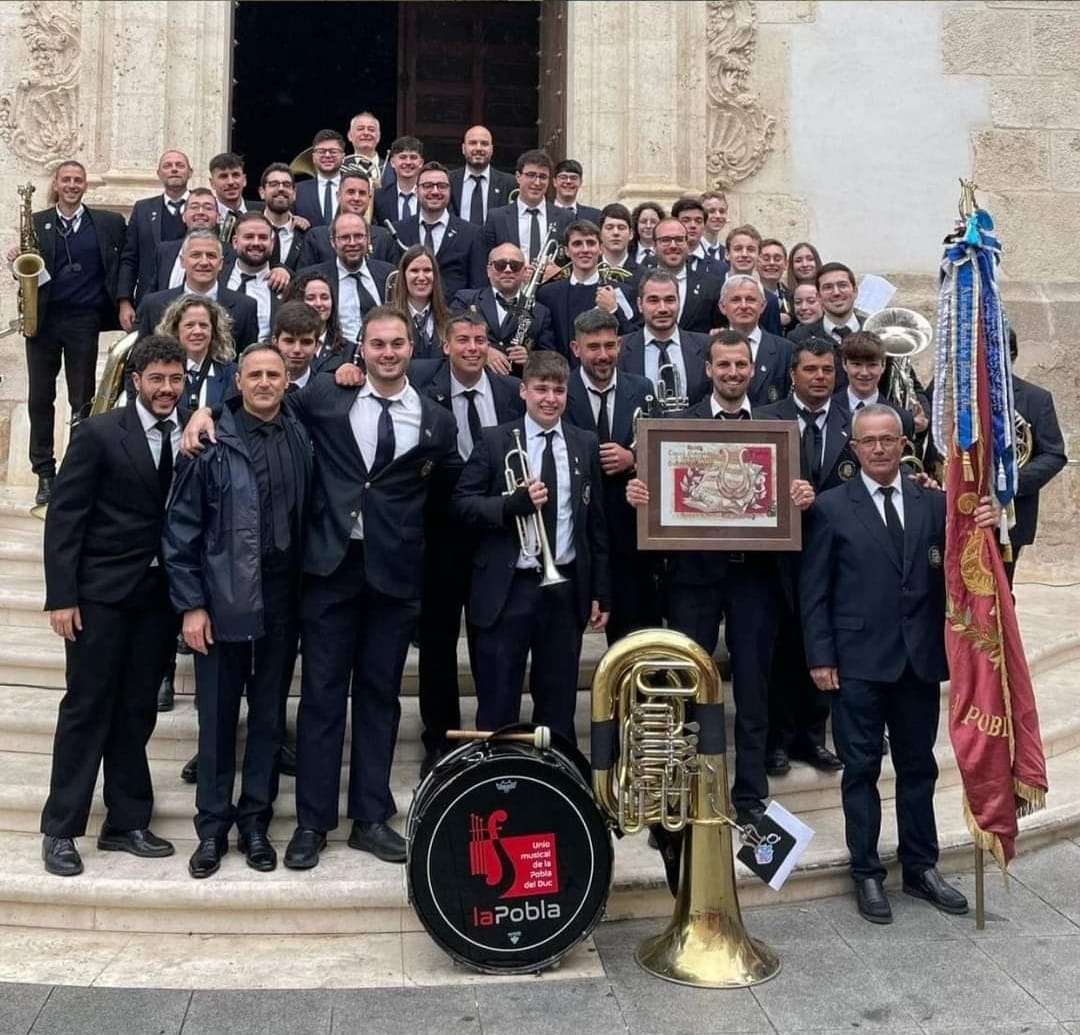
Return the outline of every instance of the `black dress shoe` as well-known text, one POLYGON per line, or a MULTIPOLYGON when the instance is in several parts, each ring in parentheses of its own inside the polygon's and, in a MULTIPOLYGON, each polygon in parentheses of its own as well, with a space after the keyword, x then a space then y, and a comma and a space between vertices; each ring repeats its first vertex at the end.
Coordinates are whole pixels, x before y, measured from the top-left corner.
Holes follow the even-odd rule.
POLYGON ((295 746, 284 742, 279 749, 278 758, 278 766, 279 774, 295 777, 297 769, 297 763, 295 746))
POLYGON ((139 857, 148 858, 161 858, 173 855, 175 850, 173 844, 155 835, 147 828, 124 831, 115 830, 103 825, 97 840, 97 848, 102 851, 123 851, 139 857))
POLYGON ((856 892, 858 911, 869 922, 877 924, 891 924, 893 919, 890 905, 881 880, 873 877, 856 881, 856 892))
POLYGON ((650 828, 650 843, 659 850, 664 865, 666 882, 672 895, 677 896, 680 879, 681 861, 683 842, 683 831, 669 831, 658 824, 652 824, 650 828))
POLYGON ((173 710, 175 701, 174 677, 174 673, 170 670, 163 679, 158 691, 157 702, 157 712, 167 712, 173 710))
POLYGON ((46 505, 50 502, 54 481, 54 476, 50 475, 42 475, 38 477, 37 490, 35 496, 35 505, 46 505))
POLYGON ((365 822, 357 820, 353 822, 352 828, 348 841, 349 847, 359 850, 369 852, 385 862, 404 863, 407 857, 407 848, 405 840, 385 822, 365 822))
POLYGON ((248 834, 241 834, 238 839, 238 850, 246 856, 248 866, 258 871, 265 872, 273 871, 277 865, 277 854, 265 831, 255 830, 248 834))
POLYGON ((196 784, 198 780, 198 770, 197 766, 198 760, 198 755, 196 754, 185 764, 181 770, 180 777, 183 782, 190 784, 196 784))
POLYGON ((759 805, 750 807, 740 807, 736 809, 736 823, 740 826, 751 826, 758 828, 764 819, 765 813, 764 807, 759 805))
POLYGON ((298 827, 294 832, 286 849, 284 860, 284 867, 291 869, 311 869, 318 865, 320 852, 326 847, 326 839, 325 834, 319 831, 298 827))
POLYGON ((42 856, 46 871, 51 874, 59 876, 75 876, 81 874, 84 868, 81 858, 72 838, 44 835, 42 846, 42 856))
POLYGON ((219 870, 221 863, 221 859, 228 851, 228 838, 207 838, 200 841, 196 849, 189 860, 188 868, 191 876, 196 879, 207 878, 219 870))
POLYGON ((837 756, 823 746, 814 744, 800 753, 791 752, 791 757, 809 764, 820 771, 833 772, 843 770, 843 764, 837 756))
POLYGON ((768 751, 766 755, 766 771, 769 776, 778 776, 787 774, 791 769, 789 757, 785 749, 778 747, 768 751))
POLYGON ((968 911, 968 903, 965 896, 959 891, 946 883, 935 868, 931 868, 918 875, 904 877, 903 891, 911 896, 927 900, 941 911, 955 915, 965 915, 968 911))

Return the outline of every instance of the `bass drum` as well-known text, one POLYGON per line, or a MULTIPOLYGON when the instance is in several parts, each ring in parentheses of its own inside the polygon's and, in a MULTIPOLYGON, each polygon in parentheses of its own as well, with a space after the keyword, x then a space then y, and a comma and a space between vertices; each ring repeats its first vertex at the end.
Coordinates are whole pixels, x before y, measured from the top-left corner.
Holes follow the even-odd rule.
MULTIPOLYGON (((408 815, 407 833, 409 848, 407 867, 410 901, 428 933, 454 960, 481 972, 499 974, 534 973, 552 966, 591 932, 602 916, 611 880, 613 854, 610 830, 592 797, 589 765, 574 745, 552 733, 552 746, 541 750, 528 743, 490 739, 471 741, 442 758, 419 787, 408 815)), ((533 731, 533 726, 519 725, 499 732, 533 731)))

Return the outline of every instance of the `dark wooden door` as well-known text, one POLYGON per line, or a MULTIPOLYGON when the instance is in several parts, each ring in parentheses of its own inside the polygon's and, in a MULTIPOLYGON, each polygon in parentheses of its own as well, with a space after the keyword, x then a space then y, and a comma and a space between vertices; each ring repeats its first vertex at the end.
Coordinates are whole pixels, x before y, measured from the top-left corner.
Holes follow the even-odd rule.
POLYGON ((466 129, 478 123, 487 126, 494 137, 496 167, 511 169, 519 152, 538 145, 541 15, 548 4, 523 0, 495 2, 400 3, 398 132, 417 136, 425 143, 425 157, 454 167, 462 164, 460 146, 466 129))

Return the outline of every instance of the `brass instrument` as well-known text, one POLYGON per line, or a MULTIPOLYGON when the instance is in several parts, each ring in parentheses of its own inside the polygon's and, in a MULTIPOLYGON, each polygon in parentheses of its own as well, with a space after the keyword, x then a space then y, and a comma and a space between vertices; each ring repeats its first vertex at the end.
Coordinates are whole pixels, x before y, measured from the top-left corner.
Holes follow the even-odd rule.
POLYGON ((218 234, 219 239, 223 245, 230 243, 239 217, 235 211, 229 210, 225 214, 219 225, 218 234))
POLYGON ((121 394, 125 389, 125 376, 128 358, 139 337, 138 330, 133 330, 120 338, 110 346, 103 371, 97 385, 95 393, 90 405, 89 416, 94 416, 107 412, 115 407, 121 394))
POLYGON ((387 219, 383 221, 383 225, 386 229, 402 253, 408 251, 408 246, 401 241, 395 225, 391 220, 387 219))
POLYGON ((639 421, 644 418, 651 416, 655 405, 655 398, 651 395, 644 396, 644 405, 634 409, 632 416, 632 440, 629 446, 629 451, 636 455, 637 443, 637 433, 639 421))
POLYGON ((1033 452, 1033 434, 1030 423, 1021 415, 1019 411, 1014 409, 1013 417, 1016 464, 1018 468, 1024 466, 1030 459, 1033 452))
POLYGON ((670 630, 647 629, 625 636, 604 654, 592 683, 592 758, 594 794, 601 808, 628 834, 655 823, 670 831, 683 831, 682 871, 673 916, 665 931, 640 944, 636 961, 651 974, 673 982, 709 988, 744 987, 766 981, 777 974, 781 964, 773 951, 744 931, 736 890, 726 755, 722 681, 710 656, 687 636, 670 630))
POLYGON ((387 301, 391 298, 400 274, 398 270, 394 268, 387 276, 384 283, 384 296, 387 301))
POLYGON ((35 337, 38 329, 38 277, 45 268, 34 226, 31 199, 35 191, 34 185, 29 182, 17 188, 21 200, 19 228, 19 253, 12 262, 12 271, 18 282, 18 315, 5 334, 17 331, 27 338, 35 337))
POLYGON ((601 286, 617 286, 634 276, 631 271, 619 266, 612 264, 601 258, 597 266, 601 286))
POLYGON ((530 349, 528 334, 531 327, 532 317, 535 307, 535 296, 543 280, 545 268, 558 253, 557 224, 553 221, 549 226, 541 245, 540 251, 532 267, 532 271, 521 293, 520 302, 517 308, 518 324, 510 343, 510 347, 518 346, 530 349))
MULTIPOLYGON (((541 587, 553 586, 567 581, 558 571, 554 562, 554 556, 544 525, 540 508, 536 507, 533 514, 528 517, 516 517, 515 521, 522 554, 527 557, 540 558, 542 565, 541 587)), ((506 489, 504 496, 511 496, 520 488, 527 485, 533 480, 527 452, 522 442, 520 429, 515 428, 512 433, 516 444, 506 455, 504 462, 506 489), (516 458, 518 469, 515 473, 513 464, 516 458)))
POLYGON ((929 348, 933 335, 931 325, 923 316, 914 310, 894 307, 880 310, 866 319, 861 330, 875 334, 882 342, 889 360, 889 371, 885 393, 887 398, 897 406, 910 412, 917 403, 911 358, 929 348))
POLYGON ((656 401, 661 416, 667 416, 686 409, 689 405, 689 398, 684 386, 680 384, 681 378, 678 367, 673 363, 668 363, 659 365, 656 384, 657 394, 656 401), (663 379, 663 372, 670 369, 675 387, 673 391, 669 389, 663 379))

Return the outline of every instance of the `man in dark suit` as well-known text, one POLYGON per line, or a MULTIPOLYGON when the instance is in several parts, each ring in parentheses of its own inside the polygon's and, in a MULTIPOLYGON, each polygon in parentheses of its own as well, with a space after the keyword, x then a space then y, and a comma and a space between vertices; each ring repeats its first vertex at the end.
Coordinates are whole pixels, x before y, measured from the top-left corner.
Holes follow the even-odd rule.
POLYGON ((553 173, 555 193, 554 202, 555 209, 567 211, 573 220, 588 220, 599 228, 601 220, 601 209, 579 203, 578 198, 583 180, 583 168, 580 162, 574 159, 564 159, 555 164, 553 173))
POLYGON ((391 143, 388 162, 395 172, 394 181, 384 185, 375 192, 373 200, 373 222, 383 227, 387 221, 396 224, 418 214, 417 177, 424 163, 423 144, 416 136, 400 136, 391 143))
MULTIPOLYGON (((371 199, 371 182, 363 172, 346 168, 342 172, 338 200, 338 211, 360 215, 366 219, 371 199)), ((297 267, 302 269, 335 259, 335 250, 330 242, 330 226, 316 226, 305 232, 297 267)), ((384 227, 369 224, 367 254, 369 258, 396 266, 404 250, 384 227)))
POLYGON ((728 202, 725 194, 718 190, 710 190, 700 195, 705 214, 705 226, 700 242, 703 253, 710 261, 727 266, 725 242, 728 211, 728 202))
POLYGON ((491 209, 508 204, 510 192, 516 188, 514 176, 494 168, 491 164, 494 149, 491 133, 485 126, 476 125, 466 131, 461 148, 466 163, 465 167, 450 171, 451 201, 453 211, 481 230, 491 209))
POLYGON ((549 155, 544 150, 528 150, 518 157, 515 176, 519 193, 514 203, 490 209, 484 227, 484 239, 488 253, 499 244, 510 243, 520 247, 528 262, 532 263, 538 256, 545 239, 553 227, 555 239, 561 241, 565 229, 574 219, 570 213, 548 204, 546 194, 551 181, 553 164, 549 155))
MULTIPOLYGON (((424 584, 419 631, 419 701, 425 751, 420 777, 447 749, 446 731, 461 727, 457 656, 457 644, 463 610, 467 601, 472 563, 472 536, 448 519, 452 486, 449 482, 439 485, 440 493, 429 501, 425 535, 424 584)), ((417 389, 453 414, 457 428, 457 446, 463 462, 468 459, 482 430, 519 418, 523 412, 519 379, 485 369, 489 347, 485 319, 473 310, 452 315, 441 347, 445 357, 422 387, 410 371, 410 380, 417 389)))
MULTIPOLYGON (((601 261, 609 266, 627 270, 633 273, 638 270, 638 262, 629 249, 632 235, 632 220, 630 210, 620 203, 612 203, 604 207, 600 214, 601 261)), ((624 285, 628 296, 636 299, 636 277, 630 282, 624 285)))
POLYGON ((598 226, 588 221, 578 220, 569 225, 565 230, 566 251, 570 259, 569 276, 559 276, 542 285, 537 292, 537 300, 551 311, 555 348, 575 367, 576 363, 570 344, 574 336, 574 322, 581 313, 598 307, 615 316, 621 333, 629 333, 635 312, 619 285, 602 281, 598 267, 600 255, 600 238, 598 226))
POLYGON ((128 405, 81 422, 72 436, 47 513, 45 531, 46 607, 53 630, 65 639, 67 689, 59 707, 52 757, 50 791, 41 818, 45 870, 59 876, 75 876, 84 868, 74 840, 85 834, 97 774, 104 763, 106 817, 98 837, 98 849, 155 858, 172 854, 174 847, 149 831, 153 794, 145 748, 155 726, 157 686, 175 642, 178 623, 169 603, 165 572, 160 562, 162 524, 180 432, 177 404, 184 382, 183 351, 175 339, 152 336, 138 343, 131 354, 135 395, 128 405))
MULTIPOLYGON (((155 247, 152 274, 143 288, 140 299, 151 293, 183 284, 184 274, 180 261, 180 254, 183 237, 174 240, 163 241, 155 247)), ((189 192, 182 216, 184 235, 193 230, 212 230, 218 235, 218 205, 212 191, 207 188, 194 188, 189 192)), ((223 242, 223 253, 226 260, 233 258, 231 242, 223 242)))
MULTIPOLYGON (((1039 492, 1067 463, 1065 447, 1052 395, 1049 391, 1013 374, 1014 405, 1016 412, 1027 424, 1031 439, 1030 457, 1019 468, 1017 491, 1014 501, 1015 523, 1009 531, 1013 557, 1005 566, 1011 588, 1016 564, 1022 547, 1034 542, 1037 529, 1039 492)), ((1009 335, 1010 354, 1014 365, 1018 354, 1016 333, 1010 328, 1009 335)))
POLYGON ((681 329, 706 335, 720 324, 718 305, 722 284, 719 278, 703 272, 694 272, 687 267, 688 235, 682 223, 677 219, 669 218, 660 221, 654 231, 655 268, 670 274, 676 279, 678 288, 677 321, 681 329))
POLYGON ((393 268, 390 264, 368 258, 369 228, 364 216, 343 210, 335 217, 330 228, 330 241, 334 251, 334 259, 303 268, 300 272, 316 273, 329 284, 334 297, 334 307, 344 336, 347 341, 356 341, 360 339, 362 324, 368 311, 382 304, 386 297, 386 281, 393 268))
MULTIPOLYGON (((84 416, 94 395, 99 333, 119 328, 117 312, 119 264, 125 237, 125 222, 119 215, 83 205, 87 172, 81 163, 70 159, 57 166, 52 183, 57 196, 56 206, 32 214, 33 225, 45 267, 38 280, 38 331, 26 340, 30 434, 29 454, 33 472, 38 477, 36 504, 48 504, 56 471, 53 439, 56 380, 63 362, 72 416, 84 416)), ((16 244, 6 252, 9 263, 20 253, 16 244)))
POLYGON ((633 630, 660 625, 662 616, 653 556, 637 551, 636 515, 626 499, 626 485, 635 468, 635 415, 649 415, 656 390, 646 378, 616 369, 619 347, 618 320, 605 310, 594 308, 577 316, 571 347, 580 367, 570 375, 564 419, 575 426, 597 434, 612 573, 612 606, 605 632, 609 645, 633 630))
MULTIPOLYGON (((825 747, 825 729, 828 717, 828 701, 806 676, 798 601, 802 554, 785 554, 780 563, 783 597, 776 651, 769 686, 769 748, 767 762, 770 775, 782 775, 790 770, 791 757, 828 773, 842 767, 836 755, 825 747)), ((823 339, 813 339, 794 346, 791 362, 792 394, 775 403, 754 409, 754 418, 797 421, 800 433, 800 474, 820 493, 856 477, 859 462, 850 445, 850 412, 831 402, 836 378, 832 347, 823 339)))
POLYGON ((247 184, 242 158, 235 154, 227 152, 214 155, 209 162, 209 174, 210 184, 218 203, 220 221, 224 224, 230 215, 234 218, 249 211, 262 211, 263 201, 244 200, 243 192, 247 184))
POLYGON ((728 265, 725 260, 711 257, 704 247, 702 240, 706 224, 706 215, 703 202, 700 197, 691 195, 679 198, 672 205, 671 216, 683 224, 688 236, 687 266, 692 272, 705 273, 717 277, 722 281, 728 273, 728 265))
POLYGON ((730 328, 743 334, 750 340, 753 354, 754 370, 748 394, 753 407, 758 407, 774 403, 788 394, 790 387, 791 346, 787 339, 763 330, 758 323, 765 309, 764 290, 756 278, 747 275, 735 274, 727 278, 721 291, 720 308, 730 328))
POLYGON ((329 225, 337 211, 337 201, 341 175, 341 169, 345 154, 345 141, 341 134, 331 129, 322 129, 315 134, 312 145, 312 163, 315 170, 315 178, 303 180, 297 185, 294 212, 309 222, 311 226, 329 225))
MULTIPOLYGON (((255 301, 258 314, 258 340, 264 341, 268 339, 276 310, 280 300, 279 288, 275 286, 275 278, 288 280, 288 272, 280 267, 276 270, 271 268, 270 258, 273 248, 274 235, 272 226, 263 213, 248 213, 238 218, 232 240, 235 258, 224 263, 219 279, 227 288, 255 301)), ((242 342, 241 347, 251 342, 242 342)))
MULTIPOLYGON (((302 546, 301 531, 312 467, 311 445, 300 422, 281 411, 288 380, 285 360, 276 345, 262 341, 243 350, 237 376, 239 395, 227 404, 216 427, 216 442, 194 460, 182 462, 168 509, 163 546, 172 604, 183 616, 183 637, 194 652, 199 695, 199 753, 195 827, 199 842, 188 864, 192 878, 205 878, 218 871, 234 822, 239 832, 239 847, 251 868, 264 872, 275 869, 278 858, 267 833, 278 788, 276 759, 283 738, 285 705, 297 643, 302 546), (235 750, 241 699, 247 697, 246 735, 240 796, 234 806, 235 750)), ((317 317, 310 336, 312 350, 317 317)))
POLYGON ((436 162, 429 162, 421 169, 417 180, 420 212, 397 225, 399 238, 406 247, 422 243, 432 255, 438 266, 446 301, 450 300, 459 291, 484 287, 485 279, 486 253, 479 228, 451 213, 448 208, 450 197, 449 175, 445 167, 436 162))
POLYGON ((676 322, 679 303, 679 286, 675 275, 661 269, 645 270, 638 284, 638 308, 644 323, 643 329, 626 335, 621 342, 617 368, 647 379, 655 386, 658 406, 669 415, 686 405, 695 403, 707 396, 712 387, 705 371, 709 336, 680 329, 676 322))
POLYGON ((143 294, 154 289, 151 285, 154 279, 156 249, 161 242, 181 239, 186 231, 183 215, 188 197, 188 186, 193 170, 186 155, 180 150, 168 150, 161 155, 157 168, 157 175, 163 187, 163 194, 135 201, 132 208, 124 246, 120 259, 117 289, 120 323, 123 330, 130 331, 134 323, 135 309, 143 294))
POLYGON ((550 312, 542 303, 534 301, 524 345, 513 345, 523 318, 521 289, 528 276, 528 270, 521 249, 511 243, 496 246, 489 254, 487 266, 488 286, 478 290, 458 291, 451 300, 451 309, 476 308, 488 326, 489 351, 487 361, 489 368, 498 373, 520 373, 531 348, 551 350, 555 347, 550 312))
POLYGON ((573 740, 581 642, 585 627, 604 629, 611 604, 607 534, 604 523, 600 461, 596 435, 563 421, 569 372, 565 358, 554 352, 533 352, 526 363, 521 391, 527 413, 522 420, 484 430, 459 480, 454 495, 454 513, 463 524, 478 533, 467 617, 472 629, 474 666, 478 704, 476 722, 479 729, 496 729, 519 720, 526 664, 531 653, 530 691, 533 701, 532 721, 573 740), (510 465, 520 476, 517 491, 506 496, 505 462, 519 444, 529 461, 515 453, 510 465), (544 585, 541 541, 546 542, 557 582, 544 585), (527 547, 519 533, 518 518, 525 522, 527 547))
POLYGON ((302 229, 294 218, 293 207, 296 195, 296 188, 291 170, 285 163, 275 162, 266 167, 261 175, 259 193, 264 205, 263 214, 269 223, 274 234, 273 245, 269 261, 272 267, 284 266, 290 273, 295 273, 300 264, 300 257, 306 235, 310 230, 302 229))
POLYGON ((154 292, 143 299, 137 311, 136 326, 141 336, 152 333, 169 303, 184 294, 204 295, 212 298, 228 311, 233 321, 233 338, 239 349, 259 339, 258 307, 253 299, 225 287, 220 280, 223 267, 222 244, 212 231, 199 230, 189 232, 182 244, 181 261, 185 274, 184 284, 176 288, 154 292))
MULTIPOLYGON (((852 432, 862 472, 843 485, 820 495, 810 515, 799 588, 809 672, 819 689, 831 695, 835 739, 844 767, 842 791, 846 836, 859 911, 870 923, 891 923, 892 914, 883 885, 886 872, 877 851, 881 814, 877 785, 886 729, 896 775, 896 812, 904 890, 951 914, 967 913, 966 898, 944 882, 936 869, 938 850, 933 804, 937 767, 934 756, 942 681, 948 677, 944 638, 945 614, 945 498, 938 490, 925 489, 899 475, 904 439, 899 416, 890 408, 874 405, 856 413, 852 432)), ((975 511, 976 524, 987 528, 995 522, 994 508, 984 498, 975 511)))

